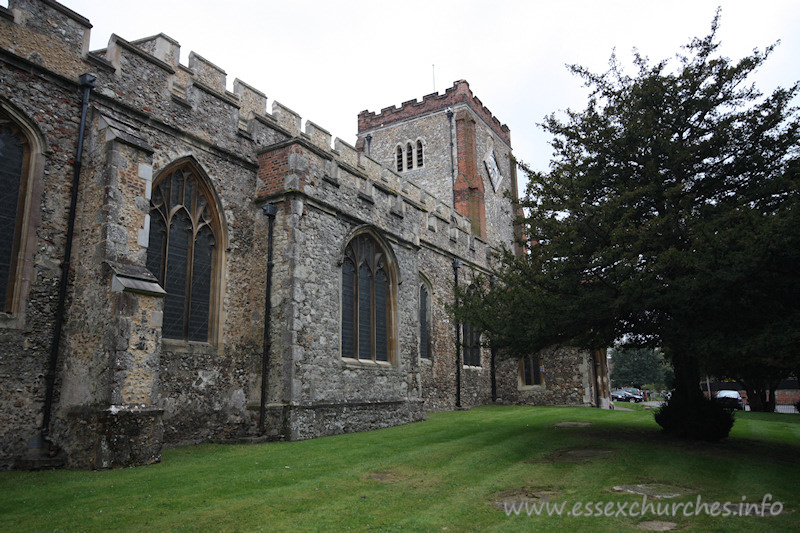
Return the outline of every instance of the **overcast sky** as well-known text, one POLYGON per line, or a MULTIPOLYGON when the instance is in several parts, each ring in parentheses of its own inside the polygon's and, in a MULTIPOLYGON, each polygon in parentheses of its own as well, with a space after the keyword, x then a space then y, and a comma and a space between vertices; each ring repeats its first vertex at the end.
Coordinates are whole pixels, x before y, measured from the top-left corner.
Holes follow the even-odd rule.
POLYGON ((755 80, 764 93, 778 86, 789 86, 800 78, 800 0, 557 0, 539 1, 405 0, 401 2, 330 0, 260 1, 250 0, 60 0, 92 22, 91 50, 106 48, 111 32, 131 41, 163 32, 181 43, 181 63, 186 64, 191 50, 226 70, 229 91, 236 77, 267 94, 269 112, 274 99, 353 145, 359 111, 375 111, 437 91, 442 93, 457 79, 467 79, 473 91, 499 120, 510 127, 512 147, 517 157, 537 169, 546 169, 551 155, 548 136, 537 126, 547 114, 568 108, 583 109, 587 94, 580 79, 568 73, 565 64, 581 64, 596 72, 605 72, 613 49, 624 65, 630 65, 634 46, 653 61, 671 57, 694 36, 706 36, 718 4, 723 9, 719 34, 724 55, 736 59, 781 39, 780 45, 755 80))

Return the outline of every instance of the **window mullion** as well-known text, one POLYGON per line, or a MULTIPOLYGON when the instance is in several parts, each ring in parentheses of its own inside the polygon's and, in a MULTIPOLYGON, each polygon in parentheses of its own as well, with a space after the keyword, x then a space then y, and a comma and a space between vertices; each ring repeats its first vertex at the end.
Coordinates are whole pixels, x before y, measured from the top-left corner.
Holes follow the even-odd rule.
POLYGON ((375 288, 377 272, 373 272, 370 281, 370 291, 371 311, 370 315, 371 337, 371 357, 373 361, 377 360, 377 351, 376 328, 376 322, 377 304, 375 296, 376 291, 375 288))
POLYGON ((354 290, 353 294, 354 306, 354 322, 353 326, 354 332, 354 358, 359 359, 359 355, 360 311, 360 282, 360 267, 358 261, 357 250, 355 255, 356 259, 353 277, 354 277, 354 290))

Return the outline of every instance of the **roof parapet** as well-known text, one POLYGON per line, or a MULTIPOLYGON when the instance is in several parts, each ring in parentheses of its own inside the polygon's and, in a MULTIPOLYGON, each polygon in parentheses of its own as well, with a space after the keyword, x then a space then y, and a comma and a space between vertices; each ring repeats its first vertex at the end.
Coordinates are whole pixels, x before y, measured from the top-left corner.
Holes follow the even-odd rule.
POLYGON ((393 105, 382 109, 379 114, 366 110, 358 114, 358 133, 359 137, 369 131, 407 120, 414 117, 439 111, 460 104, 467 105, 486 122, 493 131, 510 146, 510 131, 507 125, 501 123, 480 100, 472 92, 467 81, 463 80, 458 80, 442 94, 432 93, 424 96, 422 101, 410 100, 403 102, 399 108, 393 105))

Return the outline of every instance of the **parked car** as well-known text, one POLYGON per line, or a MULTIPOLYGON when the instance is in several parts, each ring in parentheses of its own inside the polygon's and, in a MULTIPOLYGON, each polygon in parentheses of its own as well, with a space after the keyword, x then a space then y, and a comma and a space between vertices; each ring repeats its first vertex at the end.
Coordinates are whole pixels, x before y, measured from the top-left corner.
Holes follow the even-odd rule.
POLYGON ((611 397, 612 401, 628 401, 629 396, 627 392, 620 390, 616 390, 618 391, 612 391, 611 393, 611 397))
POLYGON ((627 392, 634 397, 633 401, 637 402, 641 402, 646 399, 646 395, 644 391, 636 388, 626 388, 622 390, 627 392))
POLYGON ((637 402, 637 403, 642 401, 642 396, 630 392, 630 389, 620 389, 622 390, 613 391, 611 394, 612 401, 616 401, 637 402))
POLYGON ((745 401, 737 390, 721 390, 716 393, 715 400, 725 408, 734 410, 738 409, 741 410, 745 410, 745 401))

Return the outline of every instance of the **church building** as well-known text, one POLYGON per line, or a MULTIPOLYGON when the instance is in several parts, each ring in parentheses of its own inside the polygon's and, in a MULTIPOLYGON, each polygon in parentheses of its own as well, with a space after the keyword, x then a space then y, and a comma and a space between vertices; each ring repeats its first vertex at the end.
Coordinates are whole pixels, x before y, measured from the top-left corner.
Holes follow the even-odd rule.
POLYGON ((105 49, 89 51, 90 20, 53 0, 12 0, 0 10, 0 292, 5 308, 0 317, 0 468, 50 466, 108 468, 160 461, 162 447, 208 441, 297 440, 421 421, 428 412, 501 403, 609 407, 605 353, 558 347, 518 360, 504 359, 482 341, 480 332, 448 315, 455 284, 467 286, 477 274, 489 272, 494 251, 515 245, 517 178, 509 131, 460 79, 445 91, 358 116, 358 139, 351 145, 273 99, 237 78, 229 88, 226 71, 192 51, 183 64, 179 42, 163 34, 130 41, 113 34, 105 49))

